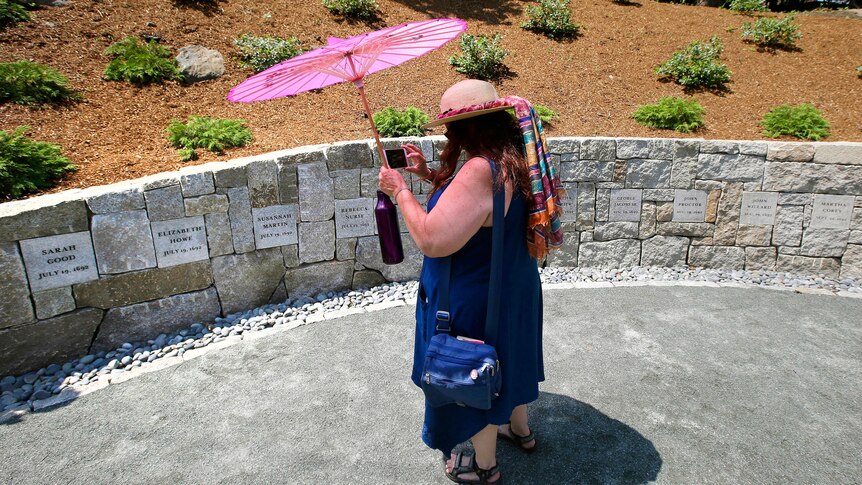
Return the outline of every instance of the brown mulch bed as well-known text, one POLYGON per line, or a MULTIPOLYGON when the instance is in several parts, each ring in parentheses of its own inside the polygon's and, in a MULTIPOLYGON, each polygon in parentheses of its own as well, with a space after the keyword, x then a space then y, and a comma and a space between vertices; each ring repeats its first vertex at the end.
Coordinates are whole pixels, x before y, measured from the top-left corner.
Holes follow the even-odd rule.
MULTIPOLYGON (((371 137, 355 87, 345 83, 295 97, 250 104, 231 104, 224 98, 230 89, 253 73, 237 66, 232 39, 245 32, 261 35, 298 36, 307 51, 326 42, 328 36, 345 37, 376 28, 433 17, 456 16, 469 21, 468 33, 502 33, 504 46, 512 52, 505 62, 514 74, 498 84, 500 94, 518 94, 556 110, 560 115, 549 135, 667 137, 694 136, 715 139, 764 139, 758 123, 764 113, 778 104, 810 102, 823 111, 833 130, 827 141, 862 141, 862 80, 854 70, 862 61, 859 45, 862 23, 856 19, 801 14, 796 17, 803 34, 798 51, 760 52, 742 41, 738 27, 751 18, 722 9, 679 5, 642 0, 624 5, 608 0, 572 3, 573 20, 583 25, 582 35, 569 42, 556 42, 519 28, 530 2, 510 0, 379 0, 382 16, 374 25, 342 21, 328 13, 320 1, 224 0, 74 0, 69 6, 32 11, 32 20, 0 32, 0 63, 26 58, 58 68, 84 93, 85 101, 66 107, 36 109, 8 104, 0 105, 0 130, 29 124, 31 137, 59 144, 79 169, 51 191, 104 184, 183 167, 163 131, 171 120, 197 115, 244 119, 254 132, 254 143, 219 156, 203 151, 197 163, 235 158, 309 144, 371 137), (706 109, 706 128, 692 135, 641 127, 629 117, 636 106, 657 101, 662 95, 683 95, 680 85, 659 81, 653 69, 690 41, 705 38, 716 33, 726 46, 723 58, 733 72, 728 91, 691 93, 706 109), (141 88, 101 79, 107 60, 101 53, 113 40, 142 33, 157 34, 173 49, 197 43, 221 51, 226 57, 226 74, 219 79, 188 86, 173 82, 141 88)), ((464 77, 449 66, 446 59, 459 51, 455 40, 438 51, 367 78, 367 91, 372 108, 417 106, 434 116, 438 97, 448 86, 464 77)))

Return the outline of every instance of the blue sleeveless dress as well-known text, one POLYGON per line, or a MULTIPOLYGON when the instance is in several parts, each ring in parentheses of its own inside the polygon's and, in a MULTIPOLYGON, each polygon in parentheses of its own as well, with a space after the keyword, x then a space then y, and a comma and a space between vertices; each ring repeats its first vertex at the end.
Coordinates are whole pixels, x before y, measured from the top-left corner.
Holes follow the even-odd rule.
MULTIPOLYGON (((491 410, 481 410, 454 405, 432 407, 426 403, 422 439, 429 447, 441 450, 447 457, 455 446, 467 440, 489 424, 506 424, 514 407, 538 399, 538 383, 545 380, 542 353, 542 295, 537 263, 529 254, 526 241, 527 204, 516 190, 505 218, 504 235, 503 276, 498 341, 495 346, 499 357, 503 380, 500 396, 494 400, 491 410)), ((491 261, 491 227, 482 227, 462 248, 452 255, 450 286, 450 310, 454 335, 483 339, 486 313, 491 261)), ((441 258, 424 257, 416 310, 416 326, 412 380, 419 387, 428 339, 434 334, 441 258)), ((427 201, 428 213, 432 211, 447 184, 427 201)))

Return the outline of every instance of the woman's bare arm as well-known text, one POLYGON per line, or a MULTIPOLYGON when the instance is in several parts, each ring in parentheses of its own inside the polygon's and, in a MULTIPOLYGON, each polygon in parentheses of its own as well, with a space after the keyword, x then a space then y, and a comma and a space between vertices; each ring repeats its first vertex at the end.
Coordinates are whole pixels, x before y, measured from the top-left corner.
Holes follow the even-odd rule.
POLYGON ((427 214, 409 190, 401 190, 407 184, 396 170, 381 169, 381 189, 388 193, 387 189, 392 189, 404 217, 408 230, 421 251, 429 257, 444 257, 452 254, 462 247, 479 230, 489 217, 492 210, 492 193, 491 170, 487 161, 477 156, 465 163, 438 201, 431 213, 427 214))

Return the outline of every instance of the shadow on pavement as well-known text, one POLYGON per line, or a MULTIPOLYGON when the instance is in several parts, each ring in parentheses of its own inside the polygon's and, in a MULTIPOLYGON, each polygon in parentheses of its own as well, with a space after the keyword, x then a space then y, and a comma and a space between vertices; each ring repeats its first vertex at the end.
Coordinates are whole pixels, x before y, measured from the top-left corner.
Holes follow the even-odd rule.
POLYGON ((23 417, 28 413, 46 413, 66 406, 70 404, 79 397, 81 393, 75 389, 69 388, 63 392, 62 400, 56 395, 48 399, 53 402, 44 401, 48 404, 42 407, 33 410, 28 409, 25 413, 21 414, 10 412, 4 413, 0 413, 0 426, 16 425, 24 421, 23 417))
POLYGON ((648 483, 656 480, 662 465, 662 458, 652 442, 633 428, 606 415, 592 406, 568 396, 540 391, 540 398, 530 405, 530 424, 537 437, 539 449, 533 454, 524 454, 513 445, 502 441, 498 442, 498 459, 507 484, 576 484, 593 483, 626 485, 648 483))
POLYGON ((633 428, 606 415, 592 406, 565 395, 541 392, 539 398, 530 408, 532 424, 540 442, 541 451, 528 456, 506 443, 501 443, 499 458, 506 463, 508 483, 595 483, 638 484, 655 480, 662 465, 661 457, 652 442, 633 428))

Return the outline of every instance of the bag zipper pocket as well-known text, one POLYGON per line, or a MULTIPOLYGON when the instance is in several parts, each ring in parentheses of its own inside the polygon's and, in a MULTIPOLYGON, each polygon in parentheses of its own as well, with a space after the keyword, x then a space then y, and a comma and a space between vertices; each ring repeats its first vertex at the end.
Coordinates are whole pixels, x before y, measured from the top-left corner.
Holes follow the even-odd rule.
MULTIPOLYGON (((496 373, 496 366, 481 360, 460 359, 460 358, 442 354, 429 350, 426 354, 432 354, 442 360, 452 363, 457 363, 473 365, 474 364, 482 364, 476 369, 480 372, 484 372, 485 369, 490 369, 490 375, 493 377, 496 373)), ((497 367, 499 364, 499 360, 496 360, 497 367)))
POLYGON ((492 367, 494 365, 489 364, 482 359, 464 359, 462 358, 440 353, 430 348, 426 351, 426 355, 431 354, 443 360, 454 363, 473 364, 477 364, 488 365, 492 367))
MULTIPOLYGON (((435 378, 435 382, 441 384, 452 385, 452 387, 473 387, 472 382, 476 382, 472 378, 469 382, 465 380, 455 380, 438 377, 435 378)), ((430 372, 425 372, 425 383, 431 385, 431 376, 430 372)))

